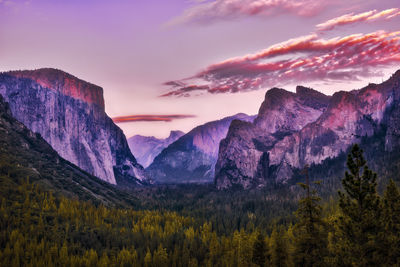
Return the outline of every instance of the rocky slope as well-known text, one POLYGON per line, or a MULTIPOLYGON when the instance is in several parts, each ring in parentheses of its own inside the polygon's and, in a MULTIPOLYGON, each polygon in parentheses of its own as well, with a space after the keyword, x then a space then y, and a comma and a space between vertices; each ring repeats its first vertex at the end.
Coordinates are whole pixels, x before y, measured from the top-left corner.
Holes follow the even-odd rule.
POLYGON ((256 185, 263 184, 271 176, 268 168, 265 168, 265 164, 269 166, 269 157, 268 152, 274 145, 285 137, 292 134, 297 131, 301 130, 305 125, 318 119, 327 108, 330 98, 312 89, 298 86, 295 93, 289 92, 282 89, 274 88, 267 92, 254 123, 245 123, 238 121, 233 121, 230 127, 226 138, 221 141, 218 160, 215 168, 216 178, 215 182, 218 188, 226 188, 235 184, 239 184, 246 188, 256 185))
POLYGON ((373 136, 382 126, 388 129, 385 139, 387 151, 391 150, 398 141, 398 133, 400 126, 398 119, 395 115, 400 97, 400 70, 387 81, 379 85, 371 84, 362 89, 349 92, 337 92, 331 97, 324 96, 314 91, 309 91, 299 86, 296 94, 291 97, 289 92, 283 92, 275 97, 270 94, 273 89, 267 92, 266 99, 260 109, 259 115, 253 124, 247 124, 232 122, 226 139, 221 142, 220 152, 216 169, 215 183, 219 189, 226 188, 236 185, 246 188, 254 186, 264 185, 270 181, 284 182, 292 177, 294 169, 302 168, 307 164, 320 164, 323 160, 336 157, 347 149, 352 143, 359 142, 362 136, 373 136))
POLYGON ((60 70, 50 69, 41 69, 33 71, 10 72, 0 74, 0 93, 10 105, 13 116, 34 132, 38 133, 64 158, 91 174, 112 184, 123 183, 147 183, 148 179, 143 169, 131 153, 122 130, 114 124, 104 111, 104 102, 101 88, 81 80, 60 70))
POLYGON ((101 203, 108 206, 131 207, 137 203, 137 200, 129 194, 119 190, 114 186, 93 176, 59 156, 57 152, 38 134, 34 133, 12 116, 9 106, 0 94, 0 180, 1 186, 0 191, 0 195, 7 196, 11 193, 15 193, 14 189, 28 179, 30 183, 38 184, 43 190, 50 190, 56 194, 88 201, 89 200, 95 203, 101 203))
POLYGON ((128 138, 128 144, 133 154, 137 160, 139 164, 146 168, 152 163, 154 159, 162 150, 185 134, 180 131, 171 131, 169 137, 163 139, 159 139, 153 136, 148 136, 136 135, 128 138))
POLYGON ((152 164, 146 169, 151 177, 158 183, 174 183, 203 182, 212 182, 214 177, 214 168, 218 154, 219 141, 226 136, 231 120, 250 121, 254 120, 254 116, 249 116, 245 114, 237 114, 237 115, 229 117, 216 121, 210 122, 195 128, 164 149, 154 160, 152 164))

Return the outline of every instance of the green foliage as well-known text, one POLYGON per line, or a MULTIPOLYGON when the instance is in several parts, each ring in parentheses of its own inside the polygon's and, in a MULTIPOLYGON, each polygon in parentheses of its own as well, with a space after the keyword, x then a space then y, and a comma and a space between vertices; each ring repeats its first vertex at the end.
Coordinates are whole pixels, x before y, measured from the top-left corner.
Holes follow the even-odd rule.
POLYGON ((383 227, 383 231, 380 236, 381 240, 380 244, 382 245, 379 252, 384 255, 384 261, 387 266, 391 266, 400 265, 400 202, 400 194, 399 189, 396 185, 391 179, 384 194, 383 201, 383 212, 382 217, 383 227))
POLYGON ((294 258, 294 262, 296 266, 320 266, 324 265, 324 258, 327 254, 327 235, 326 226, 322 216, 322 208, 319 203, 321 200, 315 189, 310 190, 310 184, 299 184, 307 192, 306 196, 299 201, 299 206, 296 212, 297 222, 294 228, 295 243, 294 258))
MULTIPOLYGON (((319 198, 320 193, 336 188, 336 184, 323 181, 319 191, 313 190, 306 184, 301 185, 309 193, 297 202, 300 190, 292 186, 271 185, 261 190, 218 192, 209 185, 190 185, 144 188, 137 188, 131 191, 121 191, 85 173, 61 159, 38 137, 28 137, 24 134, 9 132, 0 143, 0 266, 188 266, 400 266, 399 244, 400 216, 400 192, 394 181, 389 182, 383 197, 377 195, 377 181, 382 181, 367 167, 360 148, 355 145, 348 158, 349 171, 343 180, 344 193, 340 193, 338 201, 332 197, 324 201, 319 198), (30 149, 20 142, 19 134, 29 143, 30 149), (290 215, 297 208, 295 216, 290 215)), ((390 159, 397 158, 394 151, 390 159)), ((380 160, 379 164, 390 164, 380 160)), ((372 166, 379 166, 375 161, 372 166)))
POLYGON ((342 182, 346 193, 339 192, 339 204, 342 214, 339 218, 338 222, 340 231, 339 234, 342 239, 342 245, 338 253, 342 255, 343 265, 371 266, 379 264, 374 254, 376 254, 377 244, 377 238, 380 228, 380 198, 376 192, 377 182, 376 184, 377 175, 369 169, 363 156, 362 151, 358 145, 354 145, 348 157, 347 164, 349 171, 345 173, 345 177, 342 182))
POLYGON ((266 260, 266 246, 264 238, 261 232, 260 231, 257 235, 257 238, 254 243, 253 248, 253 263, 255 263, 257 265, 262 267, 265 266, 266 260))
POLYGON ((280 226, 276 229, 274 229, 271 235, 270 242, 271 264, 272 266, 281 267, 289 265, 289 242, 287 233, 284 228, 285 227, 280 226))

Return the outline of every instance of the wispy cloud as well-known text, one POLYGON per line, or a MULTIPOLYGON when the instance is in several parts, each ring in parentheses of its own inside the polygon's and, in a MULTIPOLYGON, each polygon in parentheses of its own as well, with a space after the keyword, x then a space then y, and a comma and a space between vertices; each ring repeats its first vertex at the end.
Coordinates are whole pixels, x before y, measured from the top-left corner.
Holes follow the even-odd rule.
POLYGON ((316 33, 290 40, 270 47, 260 52, 227 60, 210 66, 190 79, 169 82, 170 90, 161 96, 188 96, 193 91, 213 93, 230 93, 248 91, 294 83, 313 81, 335 81, 358 80, 364 77, 369 77, 380 74, 379 67, 388 67, 400 62, 400 32, 377 31, 367 34, 356 34, 328 39, 322 38, 316 33), (187 81, 191 80, 202 81, 193 85, 187 85, 187 81))
POLYGON ((379 12, 376 10, 369 11, 362 13, 356 14, 352 13, 337 17, 320 24, 316 26, 319 31, 325 31, 332 30, 337 27, 350 24, 354 24, 362 22, 370 22, 380 20, 388 20, 400 16, 400 8, 393 8, 391 9, 387 9, 379 12))
POLYGON ((158 121, 165 122, 170 122, 173 120, 179 119, 192 118, 197 117, 194 115, 172 114, 174 115, 135 115, 121 116, 112 118, 112 119, 115 123, 134 122, 160 122, 158 121))
POLYGON ((208 24, 220 20, 234 19, 242 17, 255 16, 270 16, 284 13, 288 13, 300 16, 311 16, 319 12, 323 8, 327 6, 328 1, 322 0, 317 1, 313 0, 243 0, 212 0, 210 1, 196 1, 194 5, 183 12, 183 14, 167 23, 169 25, 189 23, 195 23, 208 24))

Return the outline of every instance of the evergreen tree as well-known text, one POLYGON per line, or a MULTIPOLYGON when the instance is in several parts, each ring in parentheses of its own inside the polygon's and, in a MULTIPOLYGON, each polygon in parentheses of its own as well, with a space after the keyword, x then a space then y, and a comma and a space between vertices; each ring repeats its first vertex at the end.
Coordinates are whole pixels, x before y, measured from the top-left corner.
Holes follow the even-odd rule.
POLYGON ((159 244, 158 248, 157 249, 154 253, 153 258, 153 262, 154 266, 160 267, 167 266, 168 266, 168 254, 165 248, 163 248, 162 244, 159 244))
POLYGON ((297 212, 296 211, 297 222, 294 228, 295 243, 294 256, 294 262, 296 266, 323 266, 324 258, 327 254, 327 234, 325 230, 325 224, 322 218, 321 211, 321 206, 319 205, 320 199, 315 189, 311 190, 308 178, 308 170, 306 165, 305 171, 307 176, 306 179, 306 184, 301 183, 299 184, 306 192, 306 196, 299 201, 299 206, 297 212))
POLYGON ((377 182, 376 184, 377 175, 369 169, 363 156, 363 152, 356 143, 352 148, 347 160, 347 166, 349 170, 345 172, 345 178, 341 181, 346 193, 339 191, 339 204, 342 214, 339 218, 338 223, 341 239, 338 253, 339 258, 342 262, 340 264, 346 266, 375 266, 380 264, 374 261, 374 255, 377 249, 377 237, 379 230, 379 209, 380 199, 376 192, 377 182))
POLYGON ((147 250, 144 260, 144 266, 148 267, 152 266, 152 256, 151 252, 149 248, 147 248, 147 250))
POLYGON ((392 179, 388 185, 384 194, 383 203, 383 212, 382 221, 384 229, 382 233, 382 238, 383 240, 381 250, 383 255, 386 255, 382 258, 387 266, 400 266, 400 193, 398 188, 392 179))
POLYGON ((270 244, 271 258, 271 262, 272 266, 280 267, 287 266, 288 264, 288 260, 289 256, 288 251, 288 243, 286 235, 286 232, 283 226, 279 226, 277 230, 275 227, 271 235, 270 244))
POLYGON ((266 248, 265 241, 263 235, 259 232, 253 246, 253 262, 259 266, 261 266, 261 267, 265 265, 266 257, 265 258, 266 248))

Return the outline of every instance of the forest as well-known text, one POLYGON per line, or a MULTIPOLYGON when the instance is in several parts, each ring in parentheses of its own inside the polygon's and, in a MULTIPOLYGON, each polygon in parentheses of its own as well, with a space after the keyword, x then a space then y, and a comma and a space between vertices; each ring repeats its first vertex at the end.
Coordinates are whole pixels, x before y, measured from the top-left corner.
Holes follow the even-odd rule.
POLYGON ((382 193, 378 193, 378 176, 368 167, 361 148, 355 144, 347 156, 347 170, 341 180, 341 189, 334 196, 321 198, 321 183, 313 179, 298 183, 296 192, 285 186, 249 192, 237 191, 217 192, 205 186, 193 191, 193 186, 170 188, 159 187, 134 191, 139 200, 130 206, 112 206, 63 195, 30 180, 29 176, 22 177, 18 165, 0 166, 0 266, 396 266, 400 265, 400 193, 395 181, 389 180, 382 193))

